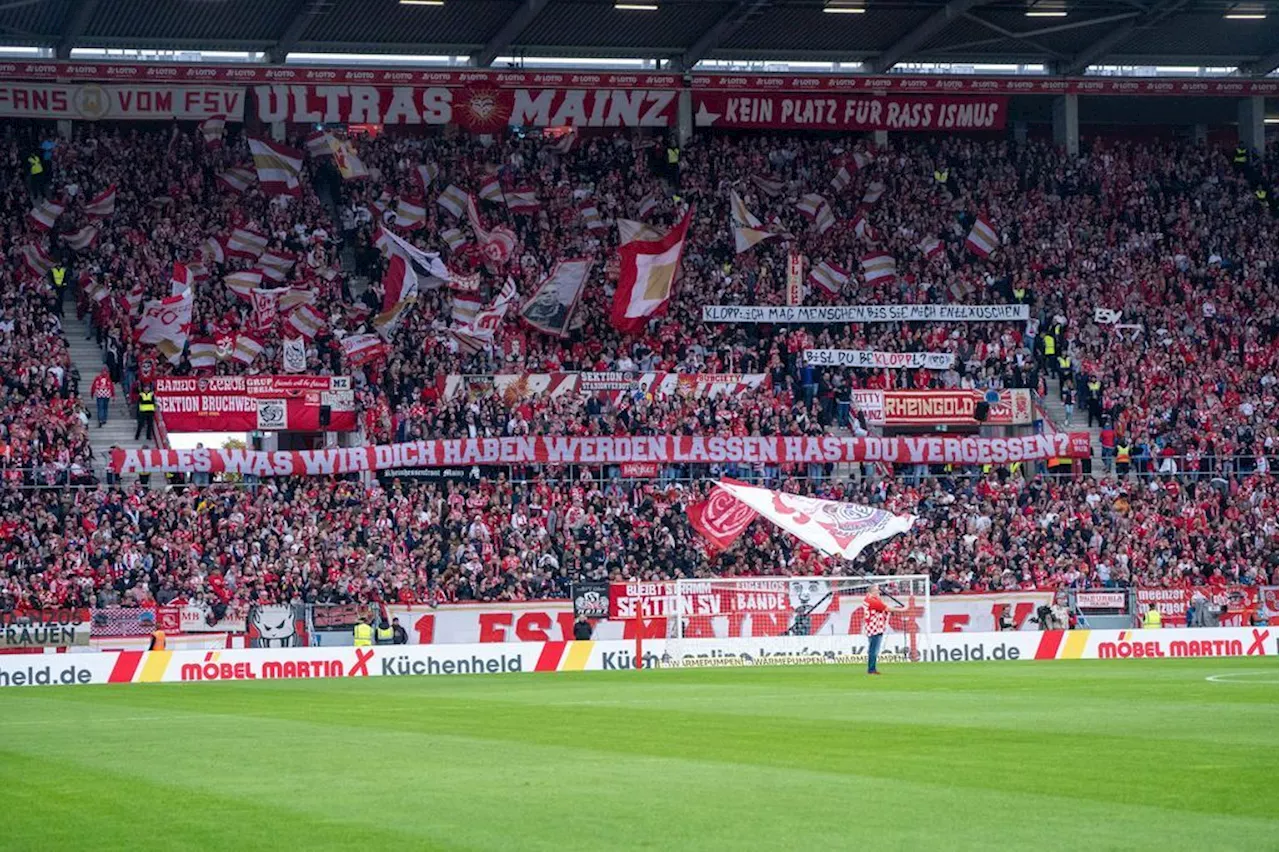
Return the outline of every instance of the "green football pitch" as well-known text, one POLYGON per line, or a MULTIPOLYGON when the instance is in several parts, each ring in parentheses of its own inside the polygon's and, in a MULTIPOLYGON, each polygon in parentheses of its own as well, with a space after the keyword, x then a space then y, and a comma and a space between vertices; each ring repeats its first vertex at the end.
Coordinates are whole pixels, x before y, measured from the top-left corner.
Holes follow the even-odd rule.
POLYGON ((246 850, 887 849, 1277 849, 1277 666, 1271 661, 1238 659, 895 665, 875 679, 849 666, 199 684, 29 688, 0 690, 0 850, 246 850))

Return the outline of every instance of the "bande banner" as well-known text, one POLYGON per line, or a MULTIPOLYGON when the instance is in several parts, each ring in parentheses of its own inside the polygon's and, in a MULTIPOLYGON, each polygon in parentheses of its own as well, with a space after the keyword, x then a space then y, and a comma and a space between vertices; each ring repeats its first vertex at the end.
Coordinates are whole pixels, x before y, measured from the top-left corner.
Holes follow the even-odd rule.
POLYGON ((910 305, 801 306, 779 306, 749 305, 737 306, 707 305, 703 307, 703 323, 802 324, 843 324, 865 322, 979 322, 1026 321, 1029 317, 1029 306, 1024 304, 964 305, 941 304, 935 305, 920 304, 910 305))
POLYGON ((1210 586, 1186 588, 1140 587, 1135 588, 1137 612, 1140 616, 1149 606, 1154 605, 1161 614, 1163 627, 1185 627, 1187 609, 1197 597, 1215 614, 1214 623, 1223 626, 1246 626, 1245 612, 1259 603, 1259 587, 1237 586, 1210 586))
MULTIPOLYGON (((504 70, 345 66, 296 66, 151 62, 129 63, 37 60, 0 62, 0 80, 66 80, 104 82, 137 81, 175 81, 330 85, 341 84, 511 88, 516 87, 681 89, 684 85, 680 74, 583 71, 504 70)), ((1005 76, 892 74, 888 75, 784 74, 701 74, 692 76, 694 92, 785 92, 894 93, 956 95, 1051 95, 1074 94, 1223 97, 1274 96, 1278 90, 1275 78, 1222 77, 1218 78, 1005 76)))
POLYGON ((788 464, 874 462, 912 464, 1002 464, 1059 457, 1088 457, 1091 451, 1088 432, 1056 433, 1008 438, 981 438, 936 435, 898 438, 812 437, 698 437, 678 436, 532 437, 446 439, 373 446, 302 451, 254 451, 205 448, 189 450, 111 450, 110 464, 113 472, 237 473, 260 476, 333 475, 398 468, 453 467, 480 465, 608 465, 644 462, 679 464, 788 464))
POLYGON ((1008 103, 1006 96, 933 97, 905 95, 844 95, 825 93, 760 93, 742 94, 709 91, 695 93, 694 120, 698 128, 809 129, 859 131, 954 131, 999 130, 1005 127, 1008 103))
POLYGON ((171 432, 244 432, 257 430, 332 431, 353 431, 357 426, 350 377, 283 375, 266 376, 161 377, 156 380, 157 405, 166 429, 171 432), (321 424, 322 408, 328 408, 329 425, 321 424))
POLYGON ((817 349, 806 349, 803 354, 805 363, 811 365, 874 369, 892 369, 919 368, 935 370, 946 370, 953 366, 955 358, 954 353, 940 352, 890 352, 859 350, 817 349))
MULTIPOLYGON (((859 389, 851 393, 852 408, 862 413, 868 424, 886 426, 974 425, 978 422, 973 416, 977 403, 983 400, 984 394, 974 390, 938 391, 888 391, 859 389)), ((984 422, 988 425, 1029 425, 1035 417, 1030 392, 1026 389, 1007 389, 999 391, 999 400, 989 405, 988 417, 984 422)))
POLYGON ((485 76, 473 83, 451 88, 445 86, 291 85, 256 85, 253 89, 258 118, 265 122, 284 121, 299 123, 368 123, 394 125, 433 125, 456 124, 475 133, 492 132, 508 126, 668 127, 675 126, 677 92, 670 88, 646 88, 642 85, 617 88, 508 87, 491 85, 485 76))
POLYGON ((164 85, 121 85, 16 83, 0 83, 0 117, 18 117, 83 120, 150 120, 161 119, 202 120, 214 115, 224 116, 226 121, 243 121, 245 91, 236 87, 164 85))
POLYGON ((625 397, 651 395, 657 398, 677 396, 714 398, 723 394, 735 394, 771 386, 769 374, 716 374, 712 373, 686 374, 667 372, 615 372, 576 372, 503 374, 491 376, 468 376, 451 374, 444 379, 441 395, 444 400, 451 400, 478 387, 485 391, 495 391, 508 401, 541 396, 558 397, 572 395, 603 395, 615 402, 625 397))
POLYGON ((59 608, 19 612, 0 610, 0 649, 84 646, 89 644, 91 632, 91 616, 88 608, 59 608))

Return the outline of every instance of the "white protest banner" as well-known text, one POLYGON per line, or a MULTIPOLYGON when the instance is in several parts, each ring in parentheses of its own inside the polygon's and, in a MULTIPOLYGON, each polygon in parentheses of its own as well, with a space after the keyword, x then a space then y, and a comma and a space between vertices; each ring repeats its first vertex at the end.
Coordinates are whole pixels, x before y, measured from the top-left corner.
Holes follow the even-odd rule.
POLYGON ((1023 304, 963 305, 871 305, 849 306, 768 306, 760 305, 728 306, 716 305, 703 307, 703 323, 814 324, 843 324, 865 322, 1003 322, 1026 321, 1029 317, 1029 306, 1023 304))
POLYGON ((892 352, 861 350, 821 349, 806 349, 803 354, 805 363, 810 365, 876 369, 896 369, 921 368, 935 370, 943 370, 951 368, 956 358, 953 353, 941 352, 892 352))

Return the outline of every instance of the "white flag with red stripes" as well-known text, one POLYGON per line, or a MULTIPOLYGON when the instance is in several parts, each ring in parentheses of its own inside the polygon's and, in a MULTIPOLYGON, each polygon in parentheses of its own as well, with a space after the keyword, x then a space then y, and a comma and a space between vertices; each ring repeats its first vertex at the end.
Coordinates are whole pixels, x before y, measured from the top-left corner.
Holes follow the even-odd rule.
POLYGON ((824 260, 815 265, 811 270, 808 277, 808 281, 825 292, 829 296, 834 297, 839 295, 843 287, 849 281, 849 274, 847 270, 832 262, 824 260))
POLYGON ((1000 241, 998 236, 989 221, 982 216, 978 216, 971 230, 966 239, 966 246, 973 252, 982 257, 987 257, 999 247, 1000 241))
POLYGON ((871 252, 860 258, 864 277, 867 283, 875 283, 886 279, 891 281, 896 278, 896 261, 893 256, 886 252, 871 252))
POLYGON ((117 196, 117 187, 113 184, 89 201, 83 208, 86 215, 91 218, 98 219, 113 215, 117 196))
POLYGON ((802 196, 796 206, 801 215, 808 219, 821 235, 835 225, 835 218, 831 206, 821 195, 813 193, 802 196))
POLYGON ((301 195, 300 180, 304 156, 302 152, 290 147, 274 141, 260 138, 249 138, 248 143, 259 182, 263 191, 273 195, 301 195))

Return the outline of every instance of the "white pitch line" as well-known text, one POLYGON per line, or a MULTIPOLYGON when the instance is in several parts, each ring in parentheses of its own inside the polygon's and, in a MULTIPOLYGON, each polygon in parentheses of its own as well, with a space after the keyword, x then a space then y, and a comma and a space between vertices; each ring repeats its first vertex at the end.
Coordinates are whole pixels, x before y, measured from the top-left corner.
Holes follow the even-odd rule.
POLYGON ((1205 677, 1206 681, 1217 683, 1241 683, 1267 685, 1265 684, 1280 684, 1280 672, 1263 670, 1246 671, 1225 673, 1205 677), (1237 680, 1237 678, 1251 678, 1260 675, 1269 675, 1277 679, 1271 680, 1237 680))

